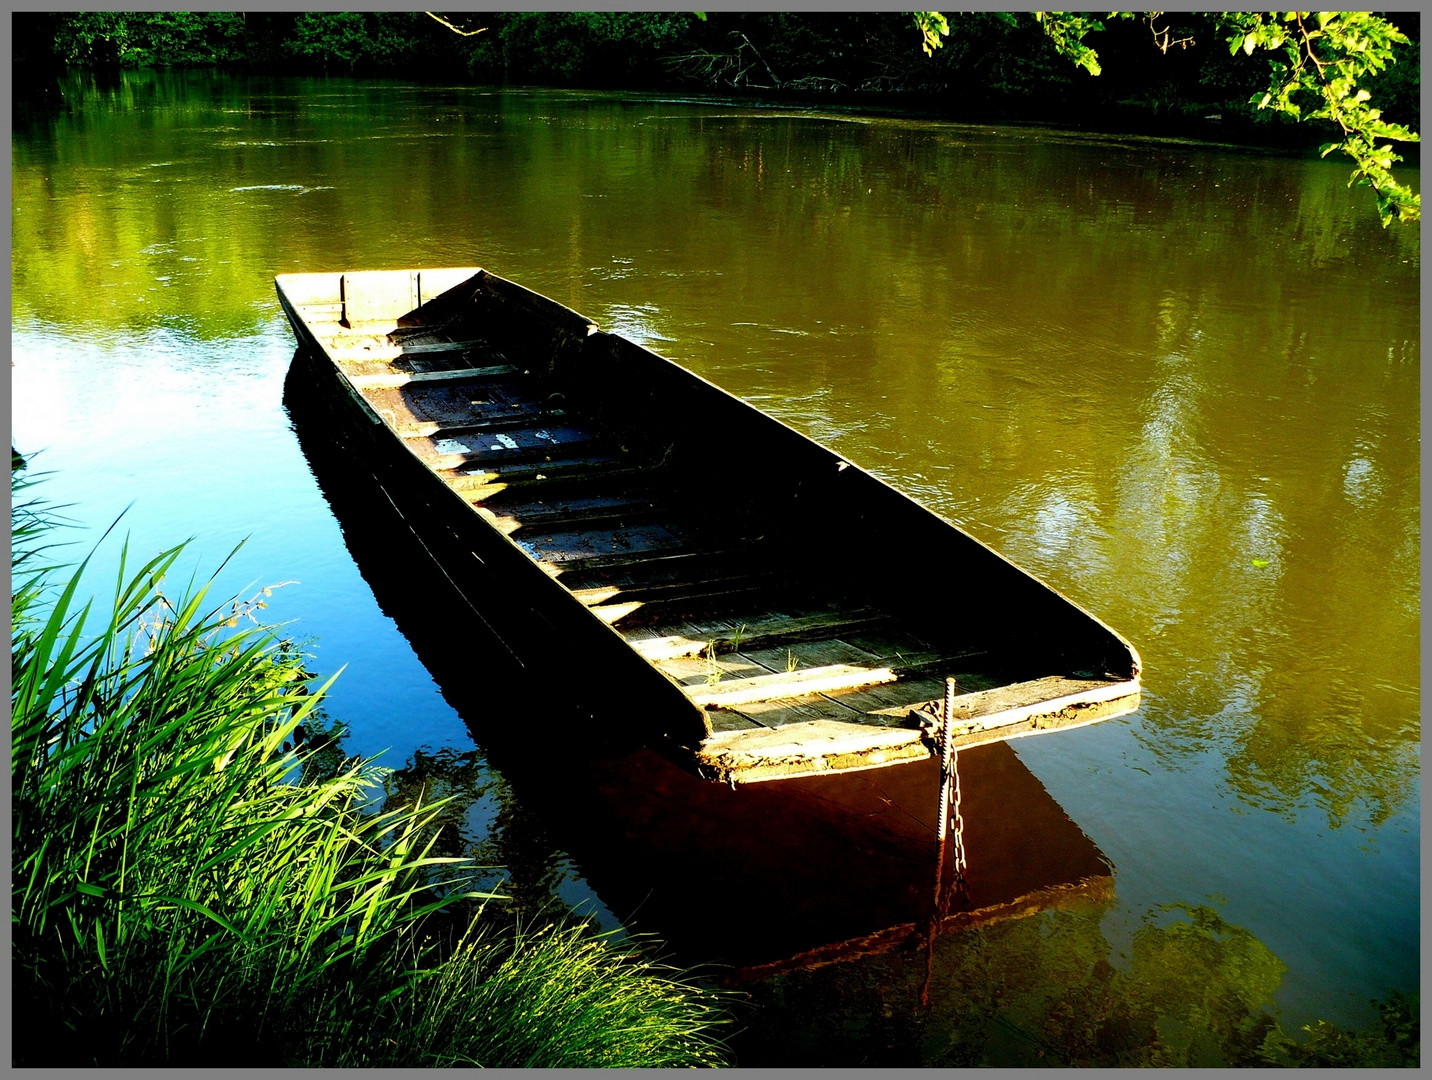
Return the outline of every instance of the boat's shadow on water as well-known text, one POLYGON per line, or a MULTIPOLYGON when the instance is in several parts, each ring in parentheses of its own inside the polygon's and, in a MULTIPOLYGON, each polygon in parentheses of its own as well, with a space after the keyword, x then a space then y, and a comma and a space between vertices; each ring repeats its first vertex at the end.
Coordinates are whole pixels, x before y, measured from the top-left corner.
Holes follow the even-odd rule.
MULTIPOLYGON (((549 664, 518 663, 492 632, 504 612, 450 577, 422 540, 424 522, 404 513, 404 496, 335 419, 301 363, 293 364, 284 395, 298 438, 359 570, 494 767, 502 773, 525 808, 540 818, 552 841, 572 855, 592 889, 629 929, 657 936, 679 964, 716 964, 734 980, 894 950, 911 949, 911 963, 921 964, 935 895, 937 764, 929 760, 865 771, 729 787, 691 775, 619 730, 594 725, 571 701, 562 642, 553 642, 549 664)), ((1113 896, 1112 870, 1104 856, 1060 808, 1004 742, 966 750, 959 755, 965 844, 969 862, 968 899, 955 897, 941 931, 1023 915, 1052 906, 1096 904, 1113 896)))

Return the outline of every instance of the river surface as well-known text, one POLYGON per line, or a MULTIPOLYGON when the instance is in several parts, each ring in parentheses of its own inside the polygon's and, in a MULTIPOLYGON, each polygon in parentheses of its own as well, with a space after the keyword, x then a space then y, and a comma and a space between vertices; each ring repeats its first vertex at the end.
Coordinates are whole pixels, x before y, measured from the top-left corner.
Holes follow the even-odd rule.
MULTIPOLYGON (((539 781, 517 782, 487 750, 490 734, 531 720, 485 701, 423 641, 449 632, 407 593, 355 496, 344 496, 284 400, 294 341, 274 298, 276 272, 477 264, 546 294, 677 361, 834 448, 993 546, 1132 639, 1145 660, 1143 708, 1131 717, 1027 740, 986 757, 986 821, 1053 800, 1064 853, 1097 851, 1111 881, 1015 919, 940 936, 929 1007, 916 1000, 928 956, 892 949, 748 980, 735 1043, 742 1063, 1234 1062, 1272 1017, 1290 1034, 1320 1018, 1362 1028, 1375 1020, 1368 1000, 1420 984, 1420 228, 1380 228, 1370 194, 1345 187, 1349 166, 1214 146, 745 106, 731 102, 341 80, 279 80, 139 73, 107 86, 74 81, 59 112, 18 116, 12 142, 12 438, 91 540, 120 514, 138 555, 193 537, 187 566, 207 575, 244 539, 219 581, 226 594, 283 582, 266 613, 309 640, 318 672, 343 670, 327 706, 349 728, 348 748, 466 793, 462 844, 500 870, 521 903, 557 902, 670 941, 679 963, 737 963, 725 913, 734 904, 798 929, 803 888, 879 918, 878 852, 844 864, 838 850, 760 878, 782 824, 807 812, 808 799, 723 805, 636 753, 590 788, 660 812, 611 812, 627 855, 551 808, 539 781), (722 861, 703 870, 670 832, 697 801, 722 861)), ((1027 869, 1036 857, 1031 824, 971 850, 971 882, 1001 857, 1027 869)), ((711 491, 759 481, 738 446, 711 445, 711 491)), ((774 929, 764 959, 811 944, 774 929)), ((813 544, 840 524, 813 522, 813 544)))

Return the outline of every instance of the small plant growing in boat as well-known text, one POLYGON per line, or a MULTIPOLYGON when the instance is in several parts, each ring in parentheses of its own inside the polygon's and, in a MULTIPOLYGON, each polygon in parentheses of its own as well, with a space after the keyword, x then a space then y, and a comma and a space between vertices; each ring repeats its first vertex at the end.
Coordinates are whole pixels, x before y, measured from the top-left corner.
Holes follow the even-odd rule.
POLYGON ((734 632, 729 640, 717 637, 707 642, 697 655, 709 658, 713 657, 719 652, 739 652, 743 635, 746 627, 744 623, 740 628, 734 632))
POLYGON ((787 659, 786 672, 791 673, 795 671, 799 662, 794 656, 790 648, 786 649, 788 654, 787 659))

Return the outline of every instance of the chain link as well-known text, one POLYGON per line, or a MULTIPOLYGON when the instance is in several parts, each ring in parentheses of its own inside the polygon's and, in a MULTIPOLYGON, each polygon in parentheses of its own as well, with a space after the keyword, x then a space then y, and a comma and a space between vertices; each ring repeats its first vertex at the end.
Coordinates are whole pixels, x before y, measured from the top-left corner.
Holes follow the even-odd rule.
POLYGON ((952 894, 959 893, 962 910, 973 911, 966 874, 967 859, 964 838, 964 824, 961 808, 961 792, 958 768, 958 752, 954 746, 953 709, 956 680, 948 677, 937 737, 937 748, 940 760, 939 785, 940 804, 936 816, 936 830, 938 841, 934 896, 931 916, 925 928, 926 971, 920 992, 921 1006, 928 1005, 934 965, 934 945, 940 923, 948 915, 952 894), (951 815, 954 821, 952 890, 944 890, 944 867, 947 837, 951 815))
MULTIPOLYGON (((963 910, 972 910, 972 906, 966 873, 967 859, 964 837, 964 822, 961 811, 961 789, 958 765, 958 749, 952 749, 951 758, 951 769, 953 786, 952 813, 954 823, 953 838, 953 881, 954 891, 961 897, 963 910)), ((948 911, 948 900, 944 908, 948 911)))
POLYGON ((946 680, 946 691, 942 709, 939 745, 941 766, 940 783, 940 806, 937 828, 940 856, 938 865, 942 871, 946 836, 951 818, 954 824, 953 851, 953 889, 947 893, 943 888, 942 872, 936 886, 936 918, 942 918, 948 913, 953 893, 959 895, 963 911, 972 909, 966 873, 967 859, 964 837, 964 824, 961 808, 961 791, 958 767, 958 751, 955 747, 952 719, 956 682, 952 677, 946 680))

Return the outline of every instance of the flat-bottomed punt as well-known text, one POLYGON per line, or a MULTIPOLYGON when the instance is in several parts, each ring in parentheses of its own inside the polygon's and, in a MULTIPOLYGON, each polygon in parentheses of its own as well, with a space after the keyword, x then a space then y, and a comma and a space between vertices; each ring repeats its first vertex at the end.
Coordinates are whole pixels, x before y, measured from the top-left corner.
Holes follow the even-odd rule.
POLYGON ((339 410, 380 457, 411 526, 520 663, 564 672, 553 692, 582 698, 594 729, 560 736, 600 741, 603 725, 618 723, 709 779, 743 784, 818 772, 874 768, 931 755, 945 676, 956 677, 956 748, 1086 724, 1128 713, 1138 706, 1140 660, 1132 645, 1093 616, 953 525, 832 451, 675 364, 548 299, 478 268, 285 274, 275 279, 280 300, 300 342, 300 356, 331 389, 339 410))

